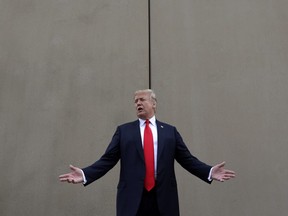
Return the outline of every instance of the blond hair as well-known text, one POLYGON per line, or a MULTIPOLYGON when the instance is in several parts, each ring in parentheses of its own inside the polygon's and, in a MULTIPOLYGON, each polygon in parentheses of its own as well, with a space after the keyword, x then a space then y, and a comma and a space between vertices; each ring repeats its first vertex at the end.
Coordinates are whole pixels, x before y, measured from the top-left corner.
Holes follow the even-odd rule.
POLYGON ((140 93, 146 93, 150 95, 150 99, 152 99, 155 103, 156 105, 157 102, 156 95, 152 89, 142 89, 144 90, 139 90, 135 91, 134 96, 140 93))

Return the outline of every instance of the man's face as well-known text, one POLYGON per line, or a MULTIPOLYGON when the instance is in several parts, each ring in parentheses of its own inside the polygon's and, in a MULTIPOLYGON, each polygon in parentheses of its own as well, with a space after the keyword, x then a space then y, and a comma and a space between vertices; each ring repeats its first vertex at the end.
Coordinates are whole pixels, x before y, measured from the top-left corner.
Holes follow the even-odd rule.
POLYGON ((154 116, 155 112, 156 105, 151 98, 149 93, 148 93, 142 92, 144 93, 139 93, 135 95, 134 102, 136 110, 136 111, 138 118, 140 118, 144 120, 148 119, 154 116))

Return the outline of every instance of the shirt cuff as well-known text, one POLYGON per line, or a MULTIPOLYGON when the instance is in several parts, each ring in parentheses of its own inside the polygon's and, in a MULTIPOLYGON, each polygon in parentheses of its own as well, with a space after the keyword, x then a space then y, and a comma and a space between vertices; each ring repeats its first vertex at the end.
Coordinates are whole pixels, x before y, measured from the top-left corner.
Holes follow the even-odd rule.
POLYGON ((82 184, 86 184, 87 182, 85 175, 82 169, 81 168, 82 177, 83 175, 83 180, 82 184))
POLYGON ((212 178, 212 174, 213 166, 210 170, 208 178, 208 181, 212 182, 210 181, 214 180, 212 178))

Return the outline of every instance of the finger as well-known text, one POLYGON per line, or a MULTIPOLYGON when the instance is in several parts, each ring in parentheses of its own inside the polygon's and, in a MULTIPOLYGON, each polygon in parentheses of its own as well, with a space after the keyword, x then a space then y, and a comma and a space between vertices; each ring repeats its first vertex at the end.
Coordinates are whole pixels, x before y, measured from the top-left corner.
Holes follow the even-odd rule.
POLYGON ((236 177, 235 176, 234 174, 227 174, 222 177, 224 180, 228 180, 236 177))
POLYGON ((216 178, 215 180, 222 182, 224 182, 224 178, 216 178))
POLYGON ((63 174, 58 177, 60 178, 67 178, 71 175, 69 174, 63 174))
POLYGON ((60 182, 68 182, 68 179, 66 178, 60 178, 60 180, 59 178, 60 182))
POLYGON ((227 176, 227 177, 234 178, 237 176, 234 174, 230 174, 228 175, 227 176))
POLYGON ((233 177, 229 176, 230 177, 227 176, 222 178, 224 180, 229 180, 233 177))
POLYGON ((224 174, 225 172, 225 175, 230 175, 235 177, 236 175, 237 174, 233 171, 229 170, 225 170, 224 174))
POLYGON ((232 178, 228 176, 224 176, 218 179, 220 180, 217 181, 223 182, 231 179, 232 178))
POLYGON ((226 170, 225 168, 224 173, 227 174, 235 174, 235 172, 231 170, 226 170))

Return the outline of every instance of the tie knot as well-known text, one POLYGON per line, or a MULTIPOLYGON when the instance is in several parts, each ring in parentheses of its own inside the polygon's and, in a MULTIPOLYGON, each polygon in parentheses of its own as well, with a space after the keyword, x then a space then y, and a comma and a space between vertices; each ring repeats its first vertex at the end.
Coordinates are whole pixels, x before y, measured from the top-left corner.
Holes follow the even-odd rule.
POLYGON ((146 125, 149 125, 150 122, 149 119, 146 119, 146 125))

